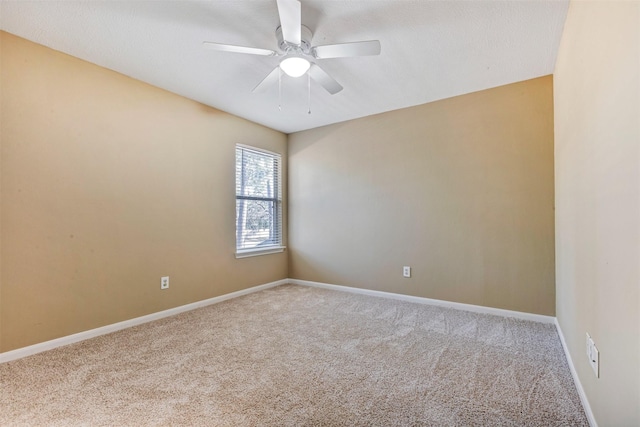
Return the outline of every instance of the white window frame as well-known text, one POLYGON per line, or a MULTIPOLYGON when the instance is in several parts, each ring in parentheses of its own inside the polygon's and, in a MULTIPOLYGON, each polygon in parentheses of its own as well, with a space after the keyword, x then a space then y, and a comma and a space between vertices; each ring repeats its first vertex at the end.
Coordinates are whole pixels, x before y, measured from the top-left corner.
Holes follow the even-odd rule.
POLYGON ((236 241, 235 258, 242 258, 282 252, 286 249, 283 243, 282 184, 282 154, 247 145, 241 144, 236 144, 235 156, 236 160, 235 164, 236 188, 236 208, 235 233, 236 241), (275 234, 278 241, 274 244, 258 248, 239 248, 238 223, 239 223, 238 204, 238 199, 245 200, 261 200, 275 203, 274 204, 275 225, 276 229, 275 234), (244 150, 263 155, 273 158, 277 164, 274 180, 276 181, 273 186, 274 196, 270 197, 242 196, 238 194, 240 186, 237 179, 244 176, 237 168, 237 160, 238 150, 244 150))

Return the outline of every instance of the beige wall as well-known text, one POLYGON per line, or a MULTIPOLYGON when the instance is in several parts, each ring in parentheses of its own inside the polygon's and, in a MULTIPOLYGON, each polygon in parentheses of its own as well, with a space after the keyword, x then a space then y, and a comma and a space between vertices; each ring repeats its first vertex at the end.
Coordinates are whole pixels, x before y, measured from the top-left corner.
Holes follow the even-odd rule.
POLYGON ((276 132, 5 33, 1 33, 1 183, 2 187, 1 240, 0 351, 6 351, 287 277, 287 254, 278 254, 235 260, 234 145, 242 142, 286 154, 286 135, 276 132), (162 275, 170 275, 170 290, 161 291, 158 284, 162 275))
POLYGON ((572 359, 597 421, 600 426, 640 426, 640 65, 640 2, 573 1, 570 6, 554 75, 556 188, 557 317, 569 347, 572 359), (596 378, 590 367, 584 350, 586 331, 591 334, 600 352, 600 378, 596 378))
POLYGON ((555 315, 554 275, 553 110, 552 78, 549 76, 410 108, 289 135, 290 277, 295 278, 549 315, 555 315), (402 265, 412 266, 413 278, 402 279, 402 265))

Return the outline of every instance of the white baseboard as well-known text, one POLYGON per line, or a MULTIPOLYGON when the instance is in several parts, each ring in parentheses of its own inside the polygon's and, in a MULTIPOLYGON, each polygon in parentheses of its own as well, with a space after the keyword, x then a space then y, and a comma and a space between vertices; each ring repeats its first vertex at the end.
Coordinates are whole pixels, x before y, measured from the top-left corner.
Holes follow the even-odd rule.
POLYGON ((296 279, 283 279, 208 299, 154 313, 109 325, 6 352, 0 354, 0 363, 11 361, 56 348, 110 333, 217 303, 284 284, 291 284, 321 288, 411 302, 438 306, 486 314, 490 314, 539 322, 555 324, 573 379, 590 426, 597 427, 596 421, 572 360, 560 326, 556 317, 535 314, 440 300, 393 293, 296 279))
POLYGON ((565 355, 567 361, 577 390, 586 416, 591 427, 597 427, 597 423, 594 416, 585 392, 583 388, 574 365, 566 342, 560 325, 556 317, 555 322, 556 327, 565 355))
POLYGON ((277 286, 289 283, 288 279, 281 280, 261 285, 200 301, 169 309, 143 316, 112 324, 67 336, 29 346, 6 352, 0 354, 0 363, 11 361, 63 346, 121 330, 134 326, 182 313, 188 311, 214 304, 227 300, 277 286))
POLYGON ((330 284, 296 279, 289 279, 288 283, 299 285, 329 289, 379 297, 430 305, 433 305, 479 313, 496 315, 552 324, 555 324, 555 317, 488 307, 447 301, 427 298, 407 295, 380 291, 358 288, 330 284))

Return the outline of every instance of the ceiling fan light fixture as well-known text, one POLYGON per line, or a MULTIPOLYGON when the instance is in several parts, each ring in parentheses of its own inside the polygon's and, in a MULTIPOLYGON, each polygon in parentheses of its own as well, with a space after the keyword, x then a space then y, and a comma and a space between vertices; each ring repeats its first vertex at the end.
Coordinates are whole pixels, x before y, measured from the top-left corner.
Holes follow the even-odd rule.
POLYGON ((311 64, 308 60, 302 57, 295 56, 291 56, 286 58, 280 62, 280 67, 288 76, 293 77, 299 77, 305 74, 309 69, 311 64))

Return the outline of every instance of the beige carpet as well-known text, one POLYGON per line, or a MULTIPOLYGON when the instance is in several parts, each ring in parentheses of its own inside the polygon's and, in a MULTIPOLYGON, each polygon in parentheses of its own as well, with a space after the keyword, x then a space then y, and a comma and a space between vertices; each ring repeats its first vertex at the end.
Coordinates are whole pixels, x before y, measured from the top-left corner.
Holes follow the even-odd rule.
POLYGON ((544 324, 314 288, 286 285, 0 365, 0 425, 46 426, 126 426, 163 425, 208 426, 588 426, 553 324, 544 324))

